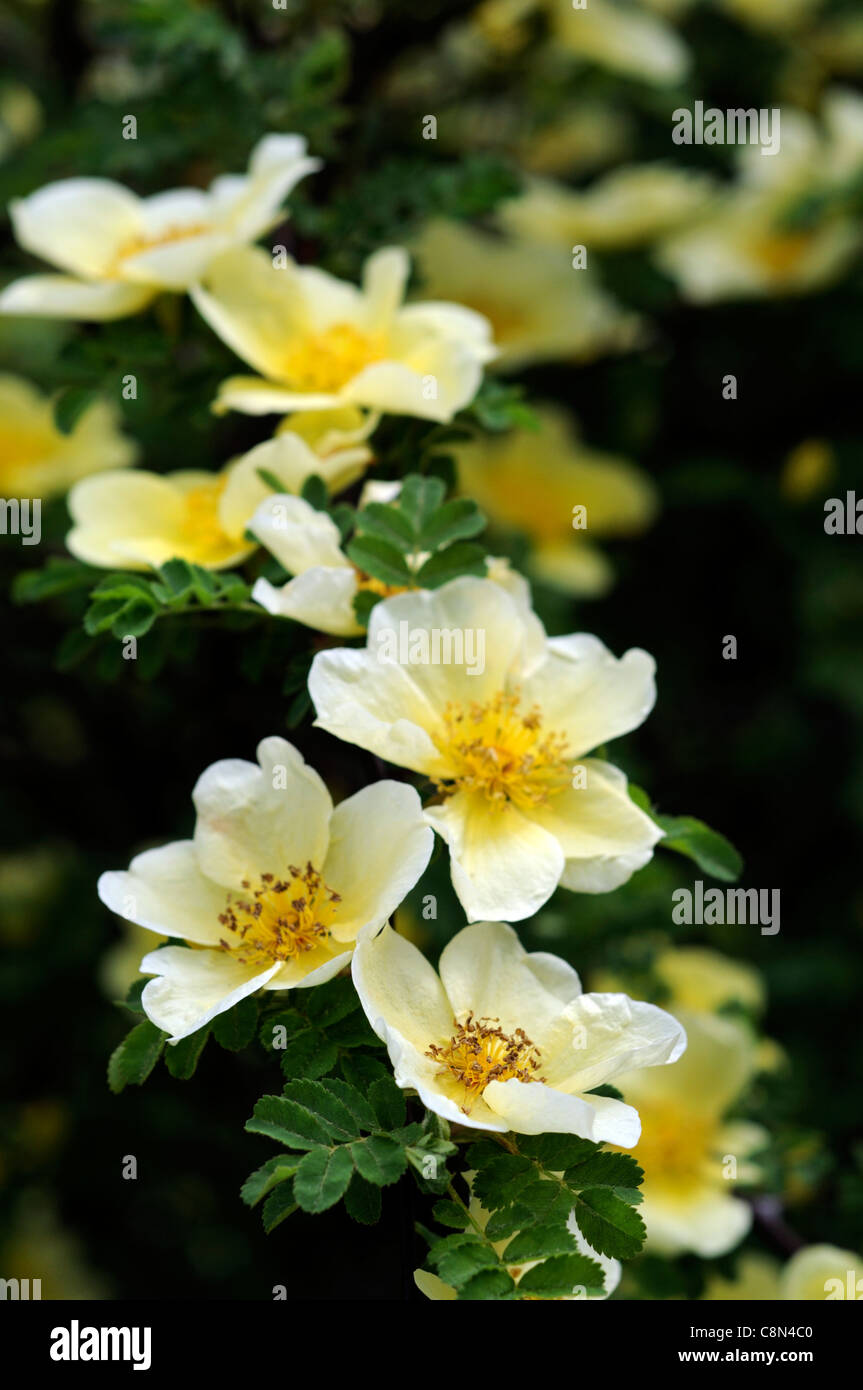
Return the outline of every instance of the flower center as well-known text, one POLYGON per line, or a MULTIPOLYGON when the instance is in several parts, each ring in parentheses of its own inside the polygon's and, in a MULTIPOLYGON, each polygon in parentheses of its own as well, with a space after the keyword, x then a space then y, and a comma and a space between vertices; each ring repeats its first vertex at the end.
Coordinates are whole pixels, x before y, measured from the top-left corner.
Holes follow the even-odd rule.
POLYGON ((5 491, 14 491, 11 482, 19 469, 26 469, 48 458, 57 451, 58 442, 47 428, 19 426, 8 420, 0 423, 0 478, 5 481, 5 491))
POLYGON ((207 223, 195 223, 184 225, 171 225, 162 232, 151 236, 140 234, 131 238, 122 244, 115 256, 111 269, 116 274, 124 261, 143 252, 156 249, 206 234, 211 230, 207 223))
POLYGON ((500 692, 486 703, 471 703, 467 708, 448 702, 443 717, 443 730, 434 741, 447 760, 451 771, 435 784, 447 796, 459 790, 481 793, 492 806, 502 807, 511 803, 522 809, 530 809, 546 802, 571 783, 571 773, 566 756, 567 741, 563 734, 543 733, 540 710, 536 707, 522 713, 518 693, 500 692))
POLYGON ((291 866, 285 879, 279 878, 271 873, 263 873, 257 885, 243 880, 244 895, 229 895, 228 904, 218 920, 232 935, 232 940, 221 939, 220 946, 241 963, 264 967, 278 961, 291 961, 314 949, 328 939, 341 897, 324 883, 319 873, 308 862, 304 869, 291 866))
POLYGON ((540 1053, 521 1028, 508 1035, 499 1027, 499 1020, 491 1018, 476 1019, 471 1012, 463 1024, 453 1020, 454 1032, 444 1045, 431 1044, 424 1054, 441 1064, 441 1074, 449 1073, 464 1091, 462 1111, 468 1115, 475 1100, 490 1082, 516 1079, 526 1082, 544 1079, 535 1075, 540 1065, 540 1053))
POLYGON ((642 1122, 642 1133, 635 1150, 635 1157, 645 1170, 646 1179, 653 1186, 678 1188, 694 1185, 704 1180, 706 1167, 711 1157, 712 1124, 688 1114, 684 1117, 674 1105, 642 1102, 638 1106, 642 1122))
POLYGON ((768 272, 778 277, 782 277, 794 270, 812 244, 813 238, 810 232, 786 233, 778 231, 755 239, 753 246, 753 252, 755 257, 768 272))
POLYGON ((237 551, 238 539, 227 535, 221 524, 218 508, 225 485, 225 479, 217 479, 210 483, 204 483, 189 490, 183 495, 184 511, 180 524, 184 548, 188 554, 207 564, 228 558, 237 551))
POLYGON ((381 335, 367 335, 349 323, 336 323, 319 333, 303 335, 289 350, 283 359, 283 372, 285 380, 296 389, 311 392, 336 392, 367 366, 383 359, 384 343, 381 335))

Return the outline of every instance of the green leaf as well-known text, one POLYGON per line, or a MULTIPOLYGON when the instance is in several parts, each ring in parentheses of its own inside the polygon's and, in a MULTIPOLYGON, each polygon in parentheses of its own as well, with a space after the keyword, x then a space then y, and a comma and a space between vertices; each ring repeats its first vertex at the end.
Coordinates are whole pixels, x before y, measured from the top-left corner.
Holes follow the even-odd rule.
POLYGON ((604 1293, 604 1278, 602 1270, 598 1263, 581 1254, 557 1255, 543 1261, 526 1272, 519 1281, 517 1288, 520 1296, 529 1295, 550 1299, 564 1298, 572 1295, 576 1288, 585 1290, 585 1296, 596 1296, 604 1293))
POLYGON ((598 1188, 584 1191, 577 1196, 575 1202, 575 1219, 586 1240, 598 1253, 622 1260, 633 1258, 641 1250, 645 1237, 645 1228, 643 1220, 637 1211, 609 1190, 598 1188))
POLYGON ((312 990, 307 991, 309 998, 305 1006, 309 1018, 314 1020, 319 1027, 328 1027, 340 1022, 360 1009, 360 1002, 351 976, 340 976, 312 990))
POLYGON ((290 1040, 285 1049, 278 1050, 283 1075, 288 1079, 299 1078, 318 1079, 331 1071, 338 1061, 338 1049, 335 1043, 331 1040, 318 1028, 307 1028, 290 1040))
POLYGON ((112 1092, 119 1093, 129 1084, 141 1085, 153 1070, 165 1043, 166 1035, 147 1019, 131 1030, 110 1057, 108 1068, 108 1083, 112 1092))
MULTIPOLYGON (((326 484, 320 476, 315 474, 308 477, 301 488, 300 497, 316 510, 325 510, 328 502, 328 492, 326 484)), ((283 493, 284 487, 279 484, 278 491, 283 493)))
POLYGON ((374 1109, 364 1094, 354 1086, 340 1079, 333 1077, 327 1077, 320 1084, 349 1111, 359 1129, 369 1131, 378 1130, 378 1121, 374 1109))
POLYGON ((486 519, 473 500, 465 498, 457 498, 446 503, 431 517, 421 535, 419 549, 434 551, 454 540, 474 537, 486 528, 486 519))
POLYGON ((185 1080, 191 1078, 195 1071, 210 1033, 210 1025, 206 1025, 194 1033, 186 1037, 175 1045, 166 1047, 165 1062, 169 1073, 176 1079, 185 1080))
POLYGON ((354 1220, 367 1225, 375 1224, 380 1218, 381 1210, 381 1195, 380 1188, 367 1181, 355 1172, 345 1195, 345 1207, 348 1213, 354 1220))
POLYGON ((354 1143, 349 1146, 351 1156, 356 1169, 365 1180, 377 1186, 387 1186, 397 1181, 406 1170, 407 1160, 404 1148, 394 1139, 386 1135, 372 1135, 367 1138, 354 1143))
POLYGON ((516 1233, 502 1254, 503 1261, 508 1265, 515 1265, 559 1255, 578 1253, 576 1242, 574 1237, 563 1224, 555 1223, 547 1225, 539 1224, 516 1233))
POLYGON ((445 485, 440 478, 415 474, 409 474, 404 478, 399 496, 399 505, 416 533, 421 534, 433 515, 443 503, 446 491, 445 485))
POLYGON ((294 1200, 292 1186, 285 1184, 281 1184, 267 1197, 262 1214, 262 1219, 265 1232, 269 1234, 285 1219, 296 1211, 299 1204, 294 1200))
POLYGON ((440 1279, 458 1289, 484 1269, 500 1267, 496 1252, 484 1241, 469 1232, 445 1238, 434 1246, 429 1254, 429 1261, 435 1263, 440 1279))
POLYGON ((357 512, 355 524, 357 531, 369 536, 373 536, 393 546, 404 553, 409 553, 417 548, 417 538, 410 520, 402 510, 396 506, 382 503, 372 502, 357 512))
POLYGON ((467 1230, 470 1225, 470 1219, 467 1213, 458 1203, 448 1199, 439 1201, 434 1205, 433 1212, 434 1218, 442 1225, 459 1230, 467 1230))
POLYGON ((229 1010, 217 1015, 211 1025, 214 1037, 221 1047, 231 1051, 240 1051, 249 1045, 256 1033, 258 1016, 258 1000, 253 996, 247 996, 229 1010))
POLYGON ((294 1176, 298 1166, 298 1161, 293 1155, 279 1154, 267 1161, 247 1178, 241 1189, 240 1195, 243 1202, 250 1207, 254 1206, 279 1184, 294 1176))
POLYGON ((565 1134, 550 1133, 536 1136, 519 1136, 519 1149, 522 1154, 536 1161, 549 1171, 560 1172, 581 1162, 599 1151, 596 1144, 588 1140, 565 1134))
POLYGON ((404 1093, 396 1084, 389 1074, 370 1085, 368 1095, 381 1129, 392 1130, 405 1123, 406 1104, 404 1093))
POLYGON ((11 594, 14 602, 19 603, 37 602, 83 588, 90 588, 101 572, 78 561, 52 557, 42 569, 24 571, 14 578, 11 594))
MULTIPOLYGON (((382 1061, 375 1057, 359 1052, 343 1056, 340 1061, 341 1071, 348 1082, 359 1089, 369 1092, 369 1088, 377 1081, 383 1079, 390 1079, 388 1070, 382 1061)), ((385 1121, 380 1121, 382 1129, 389 1127, 385 1121)), ((402 1109, 402 1119, 404 1114, 404 1109, 402 1109)))
MULTIPOLYGON (((303 1079, 288 1082, 284 1088, 284 1096, 290 1101, 306 1109, 326 1131, 329 1140, 348 1141, 360 1137, 360 1127, 354 1114, 341 1097, 323 1082, 303 1079)), ((361 1102, 362 1097, 357 1094, 361 1102)))
POLYGON ((126 1008, 135 1013, 143 1015, 144 1011, 141 1001, 141 996, 144 988, 149 981, 148 978, 143 977, 137 979, 130 985, 123 1003, 126 1008))
POLYGON ((357 623, 362 627, 367 628, 372 610, 381 600, 383 596, 368 589, 363 589, 354 594, 352 604, 357 623))
POLYGON ((54 403, 53 412, 54 424, 61 434, 70 435, 83 416, 96 399, 98 393, 91 388, 79 387, 67 387, 59 394, 54 403))
POLYGON ((363 572, 387 584, 397 586, 408 586, 412 581, 412 576, 402 553, 393 546, 375 536, 354 537, 347 547, 348 558, 363 572))
POLYGON ((301 1161, 294 1178, 294 1196, 298 1204, 303 1210, 313 1213, 321 1212, 335 1205, 345 1193, 353 1175, 353 1164, 348 1148, 339 1146, 334 1149, 317 1148, 306 1154, 301 1161))
POLYGON ((666 837, 661 843, 663 848, 672 850, 693 860, 701 871, 726 883, 738 880, 743 870, 743 858, 726 838, 691 816, 671 817, 661 815, 656 818, 666 837))
POLYGON ((481 1271, 463 1285, 459 1292, 459 1300, 495 1300, 508 1298, 512 1296, 516 1288, 514 1281, 506 1270, 490 1268, 481 1271))
POLYGON ((281 495, 285 489, 284 485, 278 477, 269 470, 258 466, 255 471, 261 482, 273 492, 281 495))
POLYGON ((425 562, 414 577, 414 583, 420 587, 434 589, 461 575, 485 576, 487 571, 486 562, 486 552, 482 546, 466 541, 458 541, 443 550, 438 551, 425 562))
POLYGON ((84 629, 89 636, 94 636, 111 628, 127 606, 125 600, 112 597, 98 600, 89 607, 84 617, 84 629))
POLYGON ((292 1148, 309 1149, 328 1144, 330 1139, 329 1129, 318 1118, 301 1105, 292 1100, 278 1096, 263 1096, 256 1103, 252 1118, 246 1122, 245 1129, 250 1132, 266 1135, 292 1148))
POLYGON ((150 630, 156 620, 158 610, 155 604, 142 598, 126 603, 115 619, 111 629, 114 636, 121 640, 130 637, 140 637, 150 630))
POLYGON ((598 1187, 610 1187, 637 1188, 643 1179, 643 1171, 632 1155, 607 1152, 598 1152, 587 1160, 566 1170, 564 1174, 564 1180, 568 1186, 579 1189, 598 1187))

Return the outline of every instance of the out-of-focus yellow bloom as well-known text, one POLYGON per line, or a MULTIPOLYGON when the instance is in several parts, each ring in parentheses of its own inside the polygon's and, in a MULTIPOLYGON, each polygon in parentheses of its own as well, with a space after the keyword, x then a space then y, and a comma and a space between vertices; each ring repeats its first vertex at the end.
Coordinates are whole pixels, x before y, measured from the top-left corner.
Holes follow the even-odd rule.
POLYGON ((756 1047, 749 1030, 733 1019, 679 1011, 677 1017, 687 1031, 688 1048, 676 1066, 622 1075, 615 1083, 642 1118, 642 1135, 634 1155, 645 1171, 641 1212, 647 1227, 647 1248, 662 1255, 691 1251, 707 1259, 727 1252, 741 1241, 751 1226, 750 1206, 732 1194, 735 1180, 754 1180, 759 1172, 750 1159, 765 1143, 768 1135, 760 1125, 724 1118, 742 1094, 757 1070, 756 1047))
POLYGON ((534 180, 520 198, 507 202, 501 210, 501 223, 516 236, 567 249, 582 243, 589 251, 629 248, 666 234, 690 221, 707 206, 716 186, 710 177, 698 172, 659 163, 621 167, 601 178, 584 191, 575 191, 547 180, 534 180))
POLYGON ((655 973, 670 992, 667 1006, 673 1010, 681 1009, 691 1012, 712 1013, 731 1003, 739 1004, 755 1013, 761 1013, 765 1003, 765 990, 762 978, 754 967, 711 950, 694 946, 667 949, 659 955, 654 963, 655 973))
POLYGON ((591 449, 579 441, 572 418, 558 407, 544 406, 537 409, 540 431, 516 430, 497 435, 487 435, 456 449, 460 491, 474 498, 495 524, 527 535, 533 545, 529 565, 534 577, 572 594, 595 595, 605 592, 613 581, 612 569, 593 538, 634 534, 648 527, 656 512, 656 494, 648 478, 628 461, 591 449), (586 508, 586 529, 573 529, 573 510, 577 505, 586 508))
POLYGON ((428 224, 415 246, 422 274, 424 295, 456 299, 484 316, 492 324, 499 366, 506 371, 549 360, 589 361, 608 352, 629 350, 640 338, 640 323, 636 316, 622 309, 600 286, 589 269, 574 269, 569 251, 554 255, 535 243, 505 239, 457 223, 440 220, 428 224))
POLYGON ((740 1258, 733 1276, 727 1278, 714 1271, 709 1275, 702 1297, 702 1301, 754 1301, 775 1300, 780 1297, 780 1266, 777 1260, 757 1252, 745 1252, 740 1258))
POLYGON ((656 85, 663 86, 682 81, 691 67, 690 54, 684 42, 660 15, 647 13, 627 0, 588 0, 583 8, 574 8, 571 0, 544 0, 555 38, 571 53, 617 73, 656 85))
POLYGON ((473 399, 482 379, 483 365, 495 355, 488 320, 455 302, 403 303, 410 262, 404 249, 390 246, 373 254, 365 264, 361 289, 313 267, 302 267, 289 259, 277 266, 265 252, 247 247, 218 259, 191 297, 214 331, 261 375, 254 377, 234 377, 222 383, 216 407, 258 414, 337 409, 349 406, 446 422, 473 399))
POLYGON ((861 245, 860 219, 841 207, 841 193, 863 170, 863 98, 850 90, 834 89, 823 99, 821 128, 803 111, 782 110, 780 149, 766 157, 758 145, 740 147, 740 180, 729 192, 721 194, 694 225, 665 239, 657 248, 656 259, 661 268, 675 280, 686 298, 701 304, 731 298, 804 293, 820 289, 842 273, 861 245), (792 216, 806 198, 825 194, 829 204, 812 222, 795 223, 792 216))
POLYGON ((0 161, 4 160, 19 145, 27 142, 39 131, 43 120, 42 108, 37 98, 28 88, 16 83, 9 83, 0 88, 0 161))
POLYGON ((108 949, 100 960, 98 972, 100 986, 109 1000, 125 1000, 131 985, 140 977, 140 963, 144 955, 154 947, 153 933, 147 929, 121 920, 122 934, 108 949))
POLYGON ((779 33, 786 33, 801 28, 823 4, 823 0, 719 0, 721 8, 743 23, 756 29, 779 33))
POLYGON ((808 438, 795 447, 787 456, 780 479, 781 493, 790 501, 803 503, 822 491, 835 477, 836 465, 832 448, 826 441, 808 438))
POLYGON ((853 75, 863 71, 863 13, 840 13, 826 17, 807 37, 807 47, 818 62, 832 72, 853 75))
POLYGON ((623 157, 631 136, 631 123, 622 109, 596 101, 575 107, 563 116, 525 135, 518 144, 516 153, 520 164, 527 170, 541 176, 567 175, 589 170, 623 157))
POLYGON ((261 476, 262 470, 287 493, 298 493, 309 476, 318 475, 335 491, 354 480, 371 454, 362 440, 368 428, 358 411, 329 412, 334 428, 328 430, 320 416, 312 413, 295 416, 303 435, 281 426, 276 435, 229 464, 218 475, 197 470, 160 475, 139 470, 132 473, 106 473, 78 484, 69 495, 69 509, 74 524, 66 538, 67 547, 81 560, 103 568, 153 569, 175 557, 209 568, 222 569, 242 562, 257 546, 244 534, 258 507, 272 494, 261 476))
POLYGON ((825 1244, 804 1247, 788 1261, 782 1272, 780 1282, 780 1297, 786 1300, 805 1301, 830 1301, 848 1299, 859 1301, 863 1296, 863 1259, 858 1253, 825 1244))
POLYGON ((859 1301, 863 1296, 863 1258, 857 1253, 825 1244, 816 1244, 799 1249, 782 1268, 776 1260, 754 1252, 744 1254, 739 1261, 735 1275, 730 1280, 713 1273, 709 1279, 702 1300, 736 1300, 824 1301, 849 1300, 859 1301))
POLYGON ((49 1193, 30 1189, 23 1195, 13 1214, 9 1236, 0 1251, 0 1260, 5 1277, 30 1280, 30 1298, 35 1296, 33 1281, 40 1280, 39 1295, 42 1300, 100 1300, 110 1296, 110 1291, 102 1276, 89 1268, 76 1238, 60 1224, 49 1193))
POLYGON ((184 291, 198 280, 212 260, 231 246, 252 242, 277 223, 284 198, 302 177, 320 167, 320 162, 307 156, 305 138, 275 134, 264 137, 251 153, 247 174, 217 177, 209 189, 180 188, 142 199, 121 185, 103 178, 75 178, 52 183, 9 206, 17 242, 26 250, 59 267, 66 274, 30 275, 12 283, 0 295, 0 313, 100 321, 119 318, 141 311, 160 291, 184 291))
POLYGON ((27 381, 11 375, 0 375, 0 493, 5 497, 46 498, 62 493, 79 479, 102 470, 126 468, 133 463, 137 451, 135 445, 119 432, 117 409, 105 402, 94 402, 81 417, 68 435, 61 434, 54 422, 52 401, 27 381))

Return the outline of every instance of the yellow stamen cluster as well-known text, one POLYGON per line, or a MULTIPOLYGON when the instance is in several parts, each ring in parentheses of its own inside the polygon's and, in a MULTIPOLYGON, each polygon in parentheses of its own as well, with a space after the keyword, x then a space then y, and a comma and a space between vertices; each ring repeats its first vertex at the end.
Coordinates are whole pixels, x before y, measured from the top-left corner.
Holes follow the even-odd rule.
POLYGON ((386 597, 393 596, 407 591, 407 586, 400 586, 390 585, 379 579, 354 566, 358 590, 366 591, 386 597))
POLYGON ((320 333, 304 335, 286 353, 282 366, 284 380, 297 390, 328 393, 337 391, 366 367, 383 359, 384 343, 380 336, 365 334, 350 323, 335 323, 320 333))
POLYGON ((183 497, 184 511, 181 524, 183 538, 189 550, 195 552, 204 563, 229 557, 237 551, 238 540, 227 535, 223 529, 219 516, 218 506, 225 484, 224 478, 190 489, 183 497))
POLYGON ((211 230, 207 223, 197 223, 194 224, 168 226, 163 232, 150 236, 140 234, 126 241, 116 254, 114 264, 115 269, 126 259, 146 251, 156 249, 206 234, 211 230))
POLYGON ((543 734, 539 708, 521 712, 518 693, 499 692, 491 701, 472 704, 466 709, 450 701, 444 711, 442 731, 435 741, 451 769, 436 784, 446 796, 460 790, 481 793, 492 806, 502 807, 511 803, 524 810, 543 804, 571 783, 571 773, 566 756, 566 737, 555 733, 543 734))
POLYGON ((225 911, 218 920, 231 934, 231 939, 220 939, 220 946, 241 963, 264 967, 278 961, 291 961, 313 950, 328 939, 341 897, 326 885, 310 862, 302 869, 291 866, 285 879, 278 878, 272 873, 264 873, 256 887, 246 879, 242 886, 249 892, 242 898, 231 895, 225 911))
POLYGON ((501 1029, 497 1018, 474 1018, 472 1011, 463 1023, 453 1020, 454 1033, 444 1045, 431 1044, 425 1055, 441 1064, 441 1074, 449 1073, 464 1091, 463 1112, 468 1115, 475 1100, 490 1082, 517 1079, 524 1082, 543 1080, 535 1075, 540 1065, 539 1051, 521 1028, 508 1035, 501 1029))
MULTIPOLYGON (((646 1177, 653 1186, 663 1186, 677 1189, 696 1185, 709 1176, 713 1125, 689 1113, 683 1114, 678 1107, 666 1104, 641 1102, 638 1107, 642 1123, 642 1132, 635 1153, 636 1160, 644 1167, 646 1177)), ((721 1168, 717 1166, 716 1175, 720 1174, 721 1168)))
POLYGON ((793 271, 812 245, 813 238, 810 232, 788 232, 776 231, 770 234, 757 238, 753 245, 753 251, 756 258, 767 271, 780 278, 793 271))

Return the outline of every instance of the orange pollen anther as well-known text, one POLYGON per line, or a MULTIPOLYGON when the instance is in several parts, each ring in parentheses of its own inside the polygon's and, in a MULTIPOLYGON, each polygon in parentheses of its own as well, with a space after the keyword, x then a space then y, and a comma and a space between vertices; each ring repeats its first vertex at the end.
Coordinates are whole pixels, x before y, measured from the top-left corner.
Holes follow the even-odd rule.
POLYGON ((225 910, 217 919, 231 936, 220 940, 220 947, 243 964, 259 965, 263 968, 278 961, 291 961, 313 950, 328 939, 341 896, 326 885, 310 862, 302 869, 291 866, 285 879, 265 872, 256 887, 248 880, 243 880, 243 888, 249 891, 241 897, 231 893, 225 910))
POLYGON ((497 1018, 474 1018, 472 1011, 463 1023, 453 1020, 454 1033, 444 1045, 431 1044, 424 1054, 441 1064, 441 1074, 449 1073, 464 1091, 463 1113, 469 1114, 475 1100, 490 1082, 516 1079, 526 1082, 544 1080, 535 1074, 540 1067, 540 1053, 522 1029, 518 1028, 511 1034, 504 1033, 497 1018))

